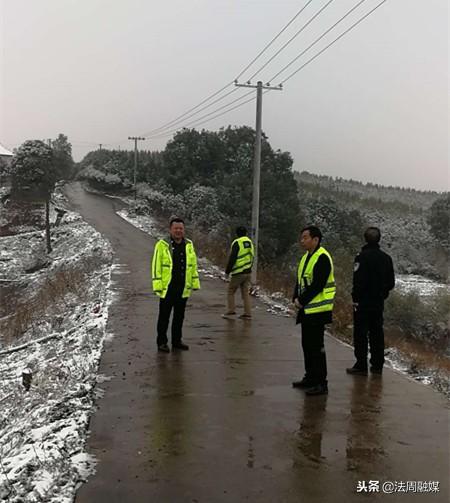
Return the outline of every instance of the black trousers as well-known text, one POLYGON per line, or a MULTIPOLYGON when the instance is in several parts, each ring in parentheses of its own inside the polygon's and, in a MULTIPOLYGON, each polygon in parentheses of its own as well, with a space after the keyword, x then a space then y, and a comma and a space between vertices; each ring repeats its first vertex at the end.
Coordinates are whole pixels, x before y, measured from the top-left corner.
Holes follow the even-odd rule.
POLYGON ((172 345, 176 345, 180 343, 182 339, 182 328, 187 300, 187 298, 182 298, 182 292, 173 291, 169 288, 166 297, 160 299, 159 310, 159 314, 157 324, 157 345, 167 344, 168 340, 167 336, 167 332, 171 313, 173 308, 173 317, 171 329, 171 339, 172 345))
POLYGON ((326 356, 324 344, 324 338, 325 324, 316 321, 312 322, 306 318, 301 322, 302 334, 302 346, 304 355, 305 377, 312 385, 325 384, 327 383, 327 369, 326 356))
POLYGON ((384 341, 383 318, 383 309, 364 309, 354 311, 354 330, 353 334, 354 352, 356 359, 355 367, 367 369, 367 363, 369 344, 371 353, 370 362, 371 366, 378 369, 382 369, 384 362, 384 341))

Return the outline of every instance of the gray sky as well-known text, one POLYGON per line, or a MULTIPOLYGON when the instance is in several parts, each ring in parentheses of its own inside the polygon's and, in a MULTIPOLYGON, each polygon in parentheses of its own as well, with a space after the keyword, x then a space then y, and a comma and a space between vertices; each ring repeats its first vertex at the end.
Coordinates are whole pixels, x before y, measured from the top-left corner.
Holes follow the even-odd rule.
MULTIPOLYGON (((175 118, 232 80, 280 30, 307 1, 263 0, 32 0, 0 0, 0 143, 12 149, 27 139, 56 137, 61 131, 70 137, 76 161, 100 143, 123 148, 132 148, 128 135, 143 135, 175 118)), ((448 0, 389 0, 371 16, 286 83, 282 92, 275 91, 264 95, 263 128, 273 147, 292 152, 295 169, 365 181, 427 189, 448 190, 448 0)), ((304 49, 358 1, 334 0, 327 9, 258 76, 265 82, 304 49)), ((242 78, 248 78, 327 1, 313 0, 277 42, 242 78)), ((367 0, 354 14, 271 84, 277 84, 380 1, 367 0)), ((254 125, 256 105, 252 102, 228 114, 199 126, 210 130, 229 125, 254 125)), ((168 137, 140 143, 144 149, 163 149, 168 137)), ((245 92, 239 91, 185 123, 204 115, 245 92)))

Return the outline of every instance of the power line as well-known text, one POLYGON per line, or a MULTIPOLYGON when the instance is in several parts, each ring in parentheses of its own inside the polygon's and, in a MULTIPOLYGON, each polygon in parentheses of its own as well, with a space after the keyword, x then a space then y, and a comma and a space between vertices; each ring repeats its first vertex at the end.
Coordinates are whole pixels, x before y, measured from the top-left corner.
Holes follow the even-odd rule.
POLYGON ((240 80, 239 79, 260 57, 284 32, 295 20, 305 9, 313 0, 309 0, 294 16, 284 27, 258 54, 239 74, 234 81, 240 80))
MULTIPOLYGON (((244 94, 238 98, 216 109, 209 113, 190 122, 171 131, 172 132, 176 131, 181 128, 189 126, 196 123, 201 120, 206 118, 227 107, 235 103, 240 101, 251 94, 252 94, 252 91, 249 92, 244 94)), ((160 133, 165 135, 165 132, 160 133)))
MULTIPOLYGON (((217 99, 212 103, 198 110, 197 109, 222 92, 235 81, 227 84, 217 91, 209 96, 198 104, 176 118, 163 125, 148 132, 145 136, 152 138, 161 138, 169 136, 183 127, 181 126, 176 128, 165 131, 167 129, 189 118, 193 117, 202 111, 212 106, 233 93, 236 89, 228 92, 223 96, 217 99)), ((248 93, 183 126, 184 127, 191 126, 195 127, 220 117, 254 100, 254 97, 248 100, 219 114, 213 115, 217 112, 243 99, 251 93, 248 93)), ((280 83, 280 86, 286 82, 301 70, 314 60, 376 10, 388 0, 383 0, 374 8, 361 18, 349 28, 280 83)), ((297 60, 302 55, 314 45, 366 0, 362 0, 351 9, 331 27, 327 30, 306 49, 299 55, 275 75, 272 80, 282 73, 297 60)), ((243 74, 292 23, 309 4, 313 0, 309 0, 285 26, 265 47, 258 55, 238 76, 237 79, 243 74)), ((257 74, 264 68, 302 31, 327 7, 335 0, 329 0, 287 43, 258 70, 257 74)))
MULTIPOLYGON (((202 121, 198 123, 192 124, 192 127, 195 127, 211 121, 228 113, 237 109, 246 104, 250 102, 255 101, 256 97, 254 96, 249 99, 231 108, 204 121, 202 121)), ((175 132, 179 130, 183 128, 181 127, 172 131, 166 132, 156 136, 150 139, 163 138, 169 136, 174 132, 175 132)), ((253 94, 253 92, 249 93, 248 93, 241 97, 241 99, 249 94, 253 94)))
MULTIPOLYGON (((308 0, 306 4, 300 9, 282 29, 258 54, 238 75, 234 80, 225 85, 217 91, 206 98, 196 105, 174 119, 157 128, 152 129, 148 132, 143 134, 143 136, 149 136, 161 131, 176 124, 185 119, 187 115, 192 114, 188 117, 192 117, 201 111, 199 110, 195 113, 191 113, 221 93, 242 76, 261 56, 284 32, 306 8, 313 0, 308 0)), ((217 101, 223 99, 231 93, 231 91, 217 101)))
POLYGON ((142 136, 150 136, 154 132, 164 128, 168 126, 172 125, 180 119, 184 118, 188 114, 204 104, 205 103, 219 94, 235 82, 231 81, 220 89, 214 93, 209 96, 198 104, 171 121, 168 122, 158 128, 155 128, 142 136))
POLYGON ((348 33, 370 15, 385 3, 388 1, 386 0, 382 0, 380 3, 363 16, 340 35, 330 43, 324 48, 302 65, 295 71, 282 81, 280 84, 283 84, 289 80, 300 71, 309 64, 313 61, 335 43, 348 33))
POLYGON ((303 55, 319 41, 347 17, 356 9, 367 0, 361 0, 354 6, 350 10, 328 29, 313 42, 290 62, 271 78, 268 82, 271 82, 288 68, 303 55))
MULTIPOLYGON (((206 105, 195 112, 191 114, 186 116, 182 119, 177 121, 173 121, 173 122, 172 126, 176 126, 175 125, 188 119, 209 108, 215 104, 221 101, 230 95, 238 90, 237 88, 233 88, 233 89, 215 100, 207 105, 206 105)), ((147 136, 155 134, 162 132, 166 129, 171 128, 171 126, 167 126, 165 127, 161 127, 151 131, 151 132, 147 133, 147 136)))
POLYGON ((298 36, 303 32, 305 28, 324 11, 334 0, 329 0, 325 5, 300 28, 273 56, 249 78, 249 82, 264 69, 276 57, 298 36))

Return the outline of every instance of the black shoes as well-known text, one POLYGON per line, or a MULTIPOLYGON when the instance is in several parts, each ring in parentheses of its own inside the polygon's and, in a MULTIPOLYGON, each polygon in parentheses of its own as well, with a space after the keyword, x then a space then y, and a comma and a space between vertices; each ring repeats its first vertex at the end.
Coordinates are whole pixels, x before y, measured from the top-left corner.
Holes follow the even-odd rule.
POLYGON ((367 369, 365 369, 357 367, 353 366, 355 367, 347 368, 346 370, 347 374, 354 375, 368 376, 368 372, 367 369))
POLYGON ((172 345, 172 349, 175 350, 181 350, 185 351, 189 350, 189 346, 185 344, 180 342, 181 343, 173 344, 172 345))
MULTIPOLYGON (((362 368, 354 366, 346 369, 347 374, 354 375, 368 376, 368 372, 367 368, 362 368)), ((370 367, 370 371, 372 374, 381 375, 383 370, 381 366, 381 368, 375 367, 371 366, 373 367, 370 367)))
POLYGON ((320 384, 309 388, 305 390, 305 394, 309 396, 323 395, 327 395, 328 393, 328 388, 327 384, 320 384))
POLYGON ((158 352, 170 353, 170 349, 167 344, 162 344, 158 346, 158 352))
MULTIPOLYGON (((189 350, 189 346, 181 342, 176 344, 172 344, 172 350, 185 350, 183 351, 189 350)), ((166 344, 160 344, 162 345, 158 345, 158 352, 169 353, 170 353, 170 349, 168 345, 166 344)))
POLYGON ((305 394, 310 396, 317 395, 324 395, 328 394, 328 388, 327 383, 319 384, 314 385, 310 380, 304 378, 300 381, 296 381, 292 383, 293 388, 301 389, 305 390, 305 394))
POLYGON ((306 389, 310 388, 314 386, 311 382, 304 378, 300 381, 298 381, 292 382, 292 386, 293 388, 302 389, 306 389))

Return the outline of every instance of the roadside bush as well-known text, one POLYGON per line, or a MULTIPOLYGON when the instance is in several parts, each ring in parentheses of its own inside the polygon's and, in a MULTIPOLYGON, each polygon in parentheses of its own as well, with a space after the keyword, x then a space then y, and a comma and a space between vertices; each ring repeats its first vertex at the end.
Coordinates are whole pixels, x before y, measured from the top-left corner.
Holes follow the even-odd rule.
POLYGON ((92 187, 98 190, 116 190, 125 188, 129 188, 131 185, 129 181, 125 178, 121 178, 118 174, 114 173, 106 173, 92 166, 89 166, 83 170, 78 174, 78 178, 85 180, 92 185, 92 187))
POLYGON ((449 315, 450 295, 442 293, 424 299, 415 293, 402 294, 394 291, 389 298, 386 304, 385 316, 387 325, 401 330, 405 337, 415 339, 424 343, 428 346, 450 353, 450 336, 449 315))
POLYGON ((183 195, 186 212, 186 219, 192 224, 210 232, 216 234, 221 227, 224 217, 219 210, 219 204, 217 191, 212 187, 206 187, 199 184, 196 184, 186 189, 183 195))

